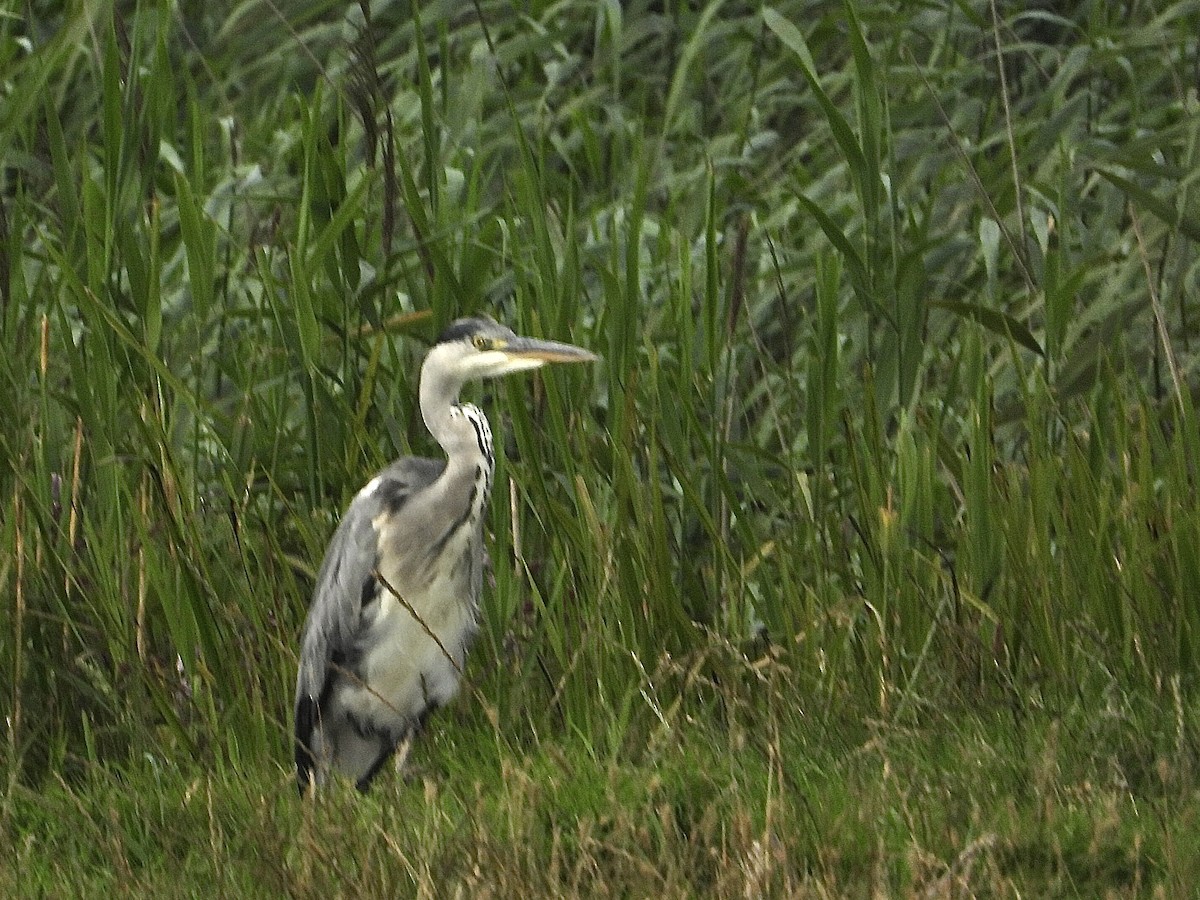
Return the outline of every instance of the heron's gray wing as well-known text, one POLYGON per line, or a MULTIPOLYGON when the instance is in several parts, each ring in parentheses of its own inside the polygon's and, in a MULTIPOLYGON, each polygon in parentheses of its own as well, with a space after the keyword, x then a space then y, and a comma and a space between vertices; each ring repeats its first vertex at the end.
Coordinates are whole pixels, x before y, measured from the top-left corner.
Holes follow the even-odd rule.
POLYGON ((377 588, 374 576, 377 551, 377 533, 373 523, 382 511, 395 514, 410 498, 433 483, 445 468, 445 461, 406 456, 382 471, 350 504, 332 538, 319 571, 302 638, 296 688, 295 725, 297 776, 302 793, 310 779, 315 763, 312 752, 313 735, 321 720, 321 709, 340 670, 352 664, 352 655, 360 630, 363 605, 373 599, 377 588))

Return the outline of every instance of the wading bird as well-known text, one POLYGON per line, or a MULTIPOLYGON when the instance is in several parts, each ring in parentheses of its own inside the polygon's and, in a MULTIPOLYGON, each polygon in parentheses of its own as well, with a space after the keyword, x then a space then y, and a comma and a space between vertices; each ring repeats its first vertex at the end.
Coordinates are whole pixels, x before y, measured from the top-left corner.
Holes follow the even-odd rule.
POLYGON ((467 650, 476 629, 486 552, 483 541, 483 519, 492 483, 494 461, 491 429, 481 409, 457 400, 465 382, 537 368, 548 362, 596 361, 596 355, 571 345, 522 337, 487 317, 454 321, 429 351, 420 372, 419 405, 425 425, 446 454, 446 460, 401 457, 373 478, 352 500, 325 553, 302 636, 295 705, 295 756, 297 781, 302 795, 332 769, 349 777, 364 791, 398 745, 416 733, 428 715, 457 694, 467 650))

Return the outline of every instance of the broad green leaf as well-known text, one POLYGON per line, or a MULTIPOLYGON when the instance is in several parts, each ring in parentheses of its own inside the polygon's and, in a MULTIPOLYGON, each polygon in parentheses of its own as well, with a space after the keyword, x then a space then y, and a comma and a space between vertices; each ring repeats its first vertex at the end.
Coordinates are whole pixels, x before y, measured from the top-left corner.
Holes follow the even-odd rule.
POLYGON ((987 308, 977 304, 943 300, 929 300, 928 305, 933 308, 942 309, 964 318, 972 319, 999 336, 1006 338, 1010 337, 1022 346, 1043 357, 1044 351, 1035 337, 1027 326, 1003 312, 987 308))
POLYGON ((1176 228, 1194 242, 1200 242, 1200 219, 1180 209, 1176 209, 1173 204, 1147 189, 1107 169, 1097 168, 1096 172, 1109 181, 1139 206, 1144 208, 1170 227, 1176 228))

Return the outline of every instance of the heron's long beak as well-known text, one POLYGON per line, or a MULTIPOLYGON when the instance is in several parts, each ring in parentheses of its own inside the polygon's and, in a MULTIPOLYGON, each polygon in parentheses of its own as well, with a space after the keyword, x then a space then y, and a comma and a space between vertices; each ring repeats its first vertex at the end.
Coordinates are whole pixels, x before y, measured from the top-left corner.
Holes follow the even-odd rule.
POLYGON ((535 360, 543 362, 569 363, 590 362, 600 359, 597 355, 580 347, 560 342, 520 337, 508 341, 503 348, 503 352, 510 357, 535 360))

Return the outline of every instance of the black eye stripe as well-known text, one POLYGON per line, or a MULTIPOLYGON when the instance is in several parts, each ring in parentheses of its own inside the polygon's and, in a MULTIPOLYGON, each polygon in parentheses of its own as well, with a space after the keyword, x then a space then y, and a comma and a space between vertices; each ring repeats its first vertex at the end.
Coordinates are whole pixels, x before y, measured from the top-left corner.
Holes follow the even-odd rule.
POLYGON ((436 343, 451 343, 468 337, 482 329, 494 324, 485 319, 477 318, 464 318, 455 321, 443 331, 436 343))

